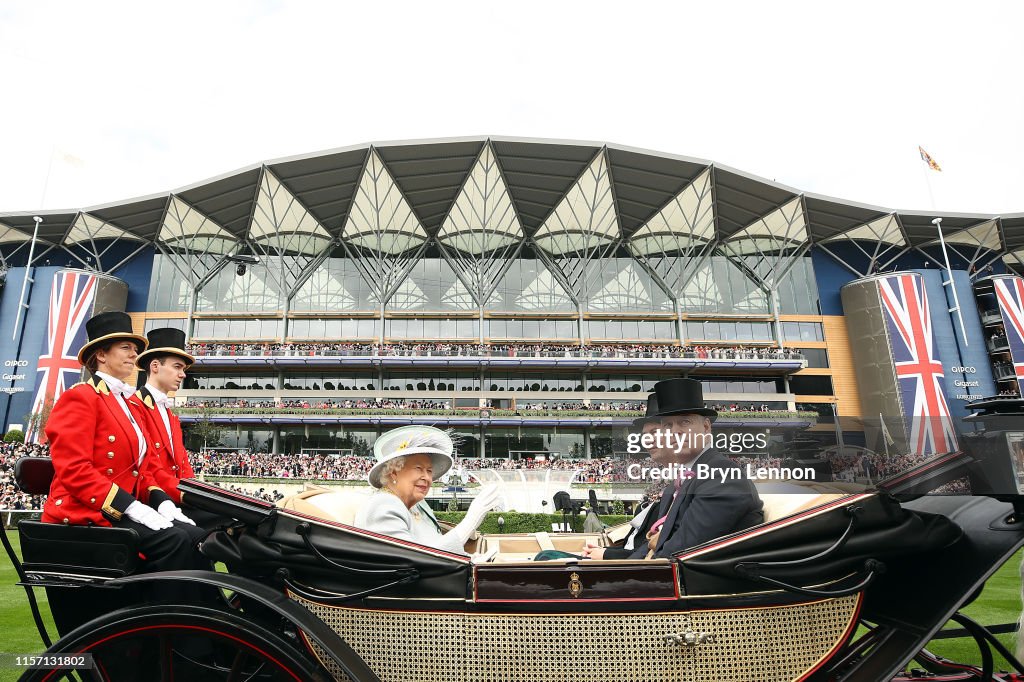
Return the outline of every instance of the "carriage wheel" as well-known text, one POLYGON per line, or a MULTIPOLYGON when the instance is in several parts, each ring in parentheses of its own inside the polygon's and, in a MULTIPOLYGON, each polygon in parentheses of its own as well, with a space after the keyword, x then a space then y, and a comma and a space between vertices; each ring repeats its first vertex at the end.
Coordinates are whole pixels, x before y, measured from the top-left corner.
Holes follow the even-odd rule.
MULTIPOLYGON (((157 682, 161 681, 218 682, 298 682, 330 680, 332 676, 298 647, 263 625, 228 612, 193 606, 161 605, 125 609, 102 616, 78 628, 54 644, 46 653, 65 655, 80 653, 92 653, 94 667, 90 670, 82 669, 76 673, 81 680, 101 682, 157 682)), ((57 682, 66 671, 57 669, 31 670, 21 677, 21 682, 57 682)))

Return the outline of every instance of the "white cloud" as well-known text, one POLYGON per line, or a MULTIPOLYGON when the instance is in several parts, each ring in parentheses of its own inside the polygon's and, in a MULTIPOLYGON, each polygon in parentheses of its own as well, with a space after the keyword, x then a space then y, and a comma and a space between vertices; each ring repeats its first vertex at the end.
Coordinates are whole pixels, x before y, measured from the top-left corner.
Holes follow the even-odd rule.
POLYGON ((0 84, 7 96, 0 142, 0 211, 37 209, 53 148, 85 160, 82 168, 54 160, 46 192, 46 208, 75 208, 165 191, 262 160, 376 140, 491 134, 604 141, 705 158, 812 192, 896 208, 925 210, 930 204, 916 145, 923 145, 945 169, 931 176, 937 207, 945 211, 1024 212, 1019 190, 1024 182, 1023 94, 1019 84, 1024 48, 1016 33, 1024 14, 1019 3, 858 3, 841 10, 833 3, 662 3, 548 2, 512 3, 117 3, 41 2, 7 5, 0 13, 0 84))

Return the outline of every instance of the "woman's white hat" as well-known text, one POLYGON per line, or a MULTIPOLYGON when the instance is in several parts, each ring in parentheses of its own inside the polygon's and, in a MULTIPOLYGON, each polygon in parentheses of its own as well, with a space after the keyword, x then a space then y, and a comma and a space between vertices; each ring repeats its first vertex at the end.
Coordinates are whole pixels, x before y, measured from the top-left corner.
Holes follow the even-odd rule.
POLYGON ((416 454, 426 454, 432 457, 433 479, 437 480, 451 468, 453 461, 454 444, 449 434, 437 428, 426 426, 407 426, 391 430, 381 435, 374 444, 374 454, 377 461, 368 474, 369 483, 373 486, 379 488, 383 485, 380 478, 385 463, 396 458, 416 454))

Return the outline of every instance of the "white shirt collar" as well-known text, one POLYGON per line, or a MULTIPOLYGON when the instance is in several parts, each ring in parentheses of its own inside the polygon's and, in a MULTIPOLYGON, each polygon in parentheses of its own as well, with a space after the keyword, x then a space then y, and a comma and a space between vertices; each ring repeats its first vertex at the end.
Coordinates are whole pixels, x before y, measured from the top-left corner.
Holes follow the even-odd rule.
POLYGON ((136 393, 134 388, 122 380, 114 377, 102 371, 97 371, 93 373, 102 380, 112 392, 122 395, 126 400, 136 393))
POLYGON ((166 409, 168 409, 173 406, 173 400, 169 398, 166 394, 147 382, 145 386, 154 399, 154 403, 161 406, 166 409))

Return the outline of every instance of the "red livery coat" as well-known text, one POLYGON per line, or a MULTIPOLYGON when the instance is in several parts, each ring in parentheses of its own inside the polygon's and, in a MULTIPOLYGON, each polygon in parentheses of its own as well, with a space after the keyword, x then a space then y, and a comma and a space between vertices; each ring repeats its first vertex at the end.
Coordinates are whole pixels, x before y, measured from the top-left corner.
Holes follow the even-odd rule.
POLYGON ((144 493, 144 499, 149 502, 149 493, 155 488, 164 491, 176 505, 181 505, 181 494, 177 486, 181 479, 195 478, 195 474, 190 464, 184 444, 180 420, 171 410, 167 411, 171 434, 167 434, 166 428, 152 396, 145 386, 137 392, 135 397, 141 401, 149 438, 149 450, 143 464, 143 471, 147 484, 147 489, 144 493), (168 440, 172 446, 168 448, 168 440))
MULTIPOLYGON (((45 428, 54 468, 54 476, 42 515, 43 522, 81 525, 90 524, 110 526, 110 520, 119 520, 127 507, 146 486, 143 473, 138 465, 138 440, 134 429, 104 381, 94 378, 66 390, 54 405, 45 428)), ((135 395, 126 402, 146 438, 146 424, 141 403, 135 395)))

